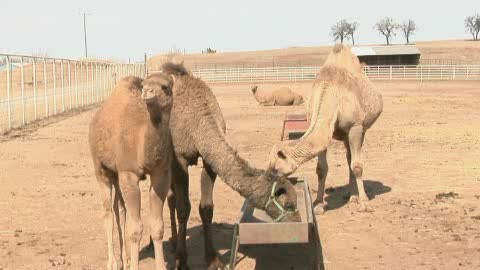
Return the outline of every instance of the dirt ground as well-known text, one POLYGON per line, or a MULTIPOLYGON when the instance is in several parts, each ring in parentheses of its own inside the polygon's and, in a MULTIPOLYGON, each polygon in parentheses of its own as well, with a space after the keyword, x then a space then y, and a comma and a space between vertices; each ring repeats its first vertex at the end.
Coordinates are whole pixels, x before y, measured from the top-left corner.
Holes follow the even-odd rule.
MULTIPOLYGON (((377 83, 384 95, 384 112, 372 129, 367 132, 364 150, 366 188, 375 211, 371 213, 357 213, 354 205, 348 204, 348 172, 343 144, 336 142, 329 149, 328 157, 330 169, 327 181, 327 198, 329 210, 323 215, 317 216, 325 269, 480 269, 480 109, 480 84, 476 82, 401 82, 377 83)), ((106 238, 101 220, 100 199, 87 145, 88 125, 96 110, 90 110, 26 132, 18 132, 0 141, 0 270, 35 269, 104 269, 107 257, 106 238)), ((264 167, 271 147, 280 140, 282 118, 286 112, 304 111, 304 107, 259 107, 249 92, 250 85, 215 85, 213 88, 227 121, 228 137, 243 156, 264 167)), ((233 227, 243 200, 220 180, 215 186, 215 242, 225 262, 231 243, 233 227)), ((194 166, 191 170, 191 189, 192 211, 187 238, 190 269, 204 269, 201 223, 198 213, 200 168, 194 166)), ((237 269, 269 269, 258 262, 269 257, 256 258, 254 254, 243 249, 237 269)), ((297 174, 308 177, 314 197, 316 192, 315 160, 302 165, 297 174)), ((147 194, 148 180, 142 184, 143 198, 144 234, 142 246, 148 243, 147 194)), ((153 269, 152 253, 142 252, 141 269, 153 269)), ((290 87, 304 93, 310 88, 311 83, 289 83, 290 87)), ((170 234, 168 211, 165 211, 166 240, 170 234)), ((167 253, 170 267, 173 258, 171 253, 167 253)), ((271 88, 280 86, 268 84, 259 87, 271 88)), ((284 269, 293 269, 286 263, 284 269)), ((169 250, 168 241, 164 247, 169 250)))

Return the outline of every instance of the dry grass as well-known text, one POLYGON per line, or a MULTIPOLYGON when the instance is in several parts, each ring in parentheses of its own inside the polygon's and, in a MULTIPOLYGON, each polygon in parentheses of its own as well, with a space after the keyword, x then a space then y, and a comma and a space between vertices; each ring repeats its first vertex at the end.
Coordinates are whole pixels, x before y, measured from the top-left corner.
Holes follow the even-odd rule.
MULTIPOLYGON (((262 67, 282 64, 294 66, 298 65, 311 66, 318 66, 322 65, 333 46, 320 46, 316 47, 297 47, 282 49, 278 49, 259 51, 231 52, 218 52, 215 54, 195 54, 177 55, 174 60, 179 61, 185 61, 186 66, 190 68, 199 68, 207 66, 211 67, 217 65, 218 67, 227 66, 249 66, 247 67, 256 66, 262 67)), ((429 59, 460 60, 469 62, 474 61, 480 64, 480 42, 457 40, 448 40, 446 41, 439 41, 417 42, 417 46, 422 53, 422 58, 429 59)), ((157 55, 148 60, 149 67, 154 69, 158 68, 165 59, 165 55, 157 55)))

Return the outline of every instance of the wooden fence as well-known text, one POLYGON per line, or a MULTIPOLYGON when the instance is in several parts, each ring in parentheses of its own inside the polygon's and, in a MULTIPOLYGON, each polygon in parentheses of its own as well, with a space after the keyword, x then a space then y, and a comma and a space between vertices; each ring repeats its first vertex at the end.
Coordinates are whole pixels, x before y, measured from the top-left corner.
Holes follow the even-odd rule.
MULTIPOLYGON (((421 81, 426 80, 480 80, 480 65, 419 65, 417 66, 368 66, 364 67, 364 71, 369 78, 373 80, 417 80, 421 81)), ((280 67, 258 68, 239 68, 205 69, 192 70, 192 72, 197 76, 208 82, 224 82, 228 83, 237 82, 262 82, 285 81, 306 81, 314 79, 320 67, 280 67)))
POLYGON ((0 135, 14 128, 20 127, 34 121, 45 118, 78 108, 103 101, 110 94, 112 89, 119 79, 129 75, 144 76, 144 64, 124 64, 96 61, 83 61, 53 58, 0 54, 0 135))

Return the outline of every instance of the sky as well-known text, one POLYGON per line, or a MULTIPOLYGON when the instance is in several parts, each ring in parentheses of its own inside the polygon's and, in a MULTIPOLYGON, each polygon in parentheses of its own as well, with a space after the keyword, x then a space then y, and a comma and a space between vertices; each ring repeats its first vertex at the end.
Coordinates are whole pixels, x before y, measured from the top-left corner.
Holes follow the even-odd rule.
MULTIPOLYGON (((334 44, 329 30, 338 20, 345 19, 358 22, 360 26, 356 35, 356 44, 380 44, 384 42, 384 38, 372 28, 376 21, 388 15, 398 22, 411 19, 415 21, 419 29, 413 40, 420 41, 470 38, 464 28, 463 21, 466 16, 480 13, 480 0, 436 1, 406 0, 397 1, 379 0, 343 0, 339 1, 301 0, 290 1, 276 0, 241 0, 237 1, 183 0, 179 1, 125 0, 0 0, 0 53, 25 54, 46 54, 51 57, 76 58, 84 57, 83 12, 87 12, 87 37, 89 57, 127 61, 140 61, 145 53, 149 56, 170 51, 175 48, 191 52, 198 52, 208 47, 223 51, 261 50, 297 46, 314 46, 334 44)), ((403 37, 399 32, 392 42, 403 43, 403 37)))

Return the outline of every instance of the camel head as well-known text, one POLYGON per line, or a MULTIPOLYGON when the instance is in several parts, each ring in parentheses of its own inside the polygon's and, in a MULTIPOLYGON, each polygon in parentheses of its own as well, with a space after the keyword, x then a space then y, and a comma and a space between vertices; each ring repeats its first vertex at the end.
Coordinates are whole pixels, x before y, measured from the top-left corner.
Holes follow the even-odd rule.
POLYGON ((160 108, 171 108, 173 99, 173 94, 172 90, 175 79, 173 75, 169 75, 162 73, 154 73, 147 76, 143 82, 142 92, 141 96, 145 103, 149 106, 157 106, 160 108))
POLYGON ((282 145, 275 145, 272 149, 270 153, 269 158, 268 171, 277 177, 288 176, 295 172, 299 165, 297 163, 293 158, 289 156, 287 147, 286 143, 282 145))
POLYGON ((252 93, 255 95, 258 89, 258 86, 253 86, 251 89, 252 93))
POLYGON ((301 221, 300 215, 297 209, 297 194, 294 186, 289 180, 284 177, 278 177, 270 173, 266 172, 262 177, 268 178, 266 180, 273 184, 268 191, 268 200, 265 206, 265 210, 268 215, 276 222, 297 222, 301 221))

